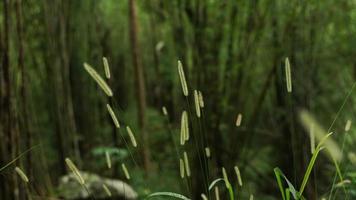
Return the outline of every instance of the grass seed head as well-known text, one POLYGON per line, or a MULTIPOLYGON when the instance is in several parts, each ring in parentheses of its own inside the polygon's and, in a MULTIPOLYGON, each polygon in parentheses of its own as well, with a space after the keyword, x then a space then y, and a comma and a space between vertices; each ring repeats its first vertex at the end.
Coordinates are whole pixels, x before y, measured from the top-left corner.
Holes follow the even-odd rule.
POLYGON ((130 175, 127 169, 125 164, 123 162, 121 166, 122 166, 122 169, 127 180, 128 179, 129 180, 130 179, 130 175))
POLYGON ((241 187, 243 185, 241 176, 240 171, 237 165, 236 167, 235 165, 234 169, 237 176, 238 182, 238 183, 241 187))
POLYGON ((352 123, 352 121, 351 120, 347 120, 345 127, 345 131, 348 132, 350 130, 352 123))
POLYGON ((112 194, 108 187, 104 184, 102 186, 104 190, 108 197, 111 197, 112 195, 112 194))
POLYGON ((105 75, 107 79, 110 79, 110 70, 107 58, 105 57, 103 57, 103 63, 104 67, 105 75))
POLYGON ((83 64, 85 69, 89 74, 97 83, 102 89, 105 92, 107 96, 112 97, 113 95, 113 93, 111 89, 101 76, 89 65, 89 64, 85 63, 83 64))
POLYGON ((128 126, 127 125, 126 129, 130 138, 131 142, 134 147, 137 147, 137 143, 134 135, 130 127, 128 126))
POLYGON ((229 189, 231 186, 230 181, 229 183, 228 177, 226 171, 224 167, 222 167, 222 172, 224 181, 227 189, 229 189))
POLYGON ((203 108, 204 108, 205 104, 204 105, 204 100, 203 95, 201 91, 198 91, 199 103, 200 107, 203 108))
POLYGON ((185 171, 184 166, 184 162, 182 158, 180 158, 180 174, 181 178, 184 178, 184 173, 185 171))
POLYGON ((86 184, 85 183, 85 182, 79 171, 72 161, 68 158, 65 159, 66 164, 68 167, 72 172, 75 176, 78 182, 82 185, 86 184))
POLYGON ((237 116, 236 121, 236 127, 242 126, 241 125, 242 119, 242 115, 240 112, 237 116))
POLYGON ((185 170, 188 178, 189 176, 190 178, 191 173, 189 163, 188 157, 186 152, 184 152, 184 156, 185 170))
POLYGON ((287 90, 290 94, 292 91, 292 86, 291 71, 290 64, 288 56, 285 60, 285 72, 286 80, 287 90))
POLYGON ((178 60, 178 71, 179 75, 182 88, 184 96, 188 96, 189 92, 188 94, 188 88, 186 80, 184 71, 183 66, 180 60, 178 60))
POLYGON ((196 114, 199 119, 201 116, 200 106, 198 92, 197 90, 194 90, 194 98, 196 114))
POLYGON ((120 128, 120 124, 112 108, 108 103, 107 105, 107 109, 109 113, 116 128, 120 128))
POLYGON ((210 158, 211 154, 210 149, 209 147, 205 147, 205 153, 207 158, 210 158))
POLYGON ((107 151, 105 151, 105 154, 107 166, 110 170, 111 168, 111 160, 110 153, 107 151))
POLYGON ((168 114, 167 110, 165 106, 162 107, 162 111, 164 115, 165 116, 169 115, 168 114))
POLYGON ((15 167, 15 170, 16 172, 25 183, 28 183, 29 181, 28 177, 27 176, 23 171, 23 169, 22 171, 19 167, 15 167))

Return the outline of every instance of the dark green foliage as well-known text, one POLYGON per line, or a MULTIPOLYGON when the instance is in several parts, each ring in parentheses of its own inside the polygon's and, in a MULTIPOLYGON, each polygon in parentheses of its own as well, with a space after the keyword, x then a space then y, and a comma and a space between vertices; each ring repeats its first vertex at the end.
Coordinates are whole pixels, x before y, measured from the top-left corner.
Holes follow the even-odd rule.
MULTIPOLYGON (((347 158, 348 153, 355 153, 356 132, 352 125, 350 132, 344 133, 344 127, 348 118, 355 123, 355 93, 350 90, 356 79, 356 4, 354 0, 288 0, 137 0, 137 31, 141 62, 145 77, 147 109, 145 114, 152 168, 149 174, 143 171, 142 140, 138 112, 131 48, 130 33, 129 0, 103 0, 2 0, 9 3, 9 39, 5 39, 6 28, 5 3, 0 8, 0 167, 7 166, 6 170, 0 170, 0 199, 11 198, 8 194, 17 180, 8 172, 17 164, 28 171, 30 180, 36 178, 30 191, 39 196, 53 196, 58 177, 67 172, 64 162, 65 156, 73 159, 80 169, 101 175, 124 179, 121 169, 122 161, 126 164, 132 178, 129 182, 138 192, 142 198, 153 192, 161 191, 178 193, 193 199, 198 199, 212 181, 221 177, 221 166, 226 168, 236 199, 248 199, 251 193, 257 199, 271 199, 282 198, 272 169, 279 167, 275 172, 280 178, 283 199, 298 197, 298 192, 290 186, 300 188, 311 157, 309 131, 303 128, 299 119, 299 112, 302 108, 314 114, 325 130, 332 124, 330 131, 334 132, 333 138, 343 150, 344 157, 339 164, 344 179, 351 181, 342 187, 336 186, 340 181, 336 175, 334 164, 323 154, 319 155, 307 182, 303 195, 306 199, 318 199, 322 197, 338 199, 352 199, 356 197, 355 164, 347 158), (107 81, 114 94, 112 99, 105 96, 99 87, 84 70, 83 62, 90 63, 101 76, 105 78, 102 60, 103 55, 108 58, 112 78, 107 81), (183 109, 189 113, 191 140, 183 148, 179 145, 180 119, 183 109), (191 160, 192 178, 188 180, 179 177, 179 159, 186 150, 191 160), (177 67, 177 60, 182 60, 190 94, 186 99, 182 94, 177 67), (193 93, 195 89, 202 91, 205 103, 201 118, 195 117, 193 93), (284 63, 286 57, 290 59, 293 93, 287 93, 284 63), (122 128, 115 129, 106 108, 107 103, 112 105, 122 128), (233 169, 234 165, 239 165, 244 183, 243 188, 238 188, 233 169), (136 136, 138 148, 132 147, 125 128, 129 124, 136 136), (22 29, 17 29, 16 5, 17 1, 22 3, 22 29), (105 158, 106 151, 112 155, 113 169, 107 170, 105 158), (204 160, 204 146, 210 146, 212 158, 204 160), (241 127, 235 127, 236 117, 241 112, 243 117, 241 127), (19 59, 21 45, 24 53, 24 69, 19 59), (341 112, 337 114, 348 93, 350 95, 341 112), (164 116, 161 111, 162 105, 168 109, 168 116, 164 116), (18 159, 13 159, 33 146, 36 146, 18 159), (9 83, 6 79, 6 69, 9 69, 9 83), (20 90, 24 87, 26 91, 25 99, 20 90), (23 45, 19 39, 19 35, 23 35, 23 45), (12 89, 8 97, 8 85, 12 89)), ((229 199, 229 191, 219 184, 221 199, 229 199)), ((208 196, 214 200, 213 188, 208 196)), ((25 192, 20 192, 19 198, 24 197, 25 192)))

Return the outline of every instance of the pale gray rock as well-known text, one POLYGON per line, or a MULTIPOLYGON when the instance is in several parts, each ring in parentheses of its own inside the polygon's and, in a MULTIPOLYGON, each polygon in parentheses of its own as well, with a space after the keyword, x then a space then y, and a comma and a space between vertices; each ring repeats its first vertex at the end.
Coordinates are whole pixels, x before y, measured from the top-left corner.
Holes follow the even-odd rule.
POLYGON ((80 173, 85 181, 85 187, 79 184, 74 174, 72 173, 66 175, 61 177, 59 182, 58 191, 60 197, 66 199, 70 200, 105 199, 113 199, 118 200, 123 199, 132 200, 137 199, 137 194, 130 185, 120 180, 101 177, 95 174, 81 171, 80 173), (106 185, 110 192, 112 196, 110 197, 107 191, 106 192, 102 185, 106 185))

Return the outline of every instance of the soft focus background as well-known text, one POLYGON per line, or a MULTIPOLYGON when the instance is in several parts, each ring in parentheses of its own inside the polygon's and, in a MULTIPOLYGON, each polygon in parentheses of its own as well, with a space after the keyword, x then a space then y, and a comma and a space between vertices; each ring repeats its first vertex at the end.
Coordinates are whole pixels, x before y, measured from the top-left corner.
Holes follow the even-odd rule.
MULTIPOLYGON (((20 165, 32 182, 29 191, 39 197, 58 197, 57 185, 60 177, 68 172, 64 161, 65 157, 70 157, 79 169, 107 177, 126 180, 120 166, 124 162, 130 171, 131 179, 126 181, 139 193, 141 199, 152 192, 167 191, 183 194, 195 200, 204 192, 206 173, 199 165, 199 158, 204 155, 203 145, 210 147, 212 157, 208 160, 209 182, 222 176, 220 167, 225 167, 234 186, 238 184, 233 167, 239 165, 244 186, 236 190, 238 199, 248 199, 251 193, 258 199, 281 199, 273 169, 278 166, 298 189, 311 156, 309 133, 300 123, 299 112, 304 109, 312 113, 323 128, 334 132, 332 137, 344 152, 344 159, 339 163, 344 179, 350 180, 345 191, 336 189, 335 199, 352 199, 356 197, 356 182, 355 167, 348 158, 354 156, 356 131, 353 127, 345 136, 344 128, 347 120, 355 121, 355 108, 356 94, 352 92, 356 77, 356 0, 350 0, 109 0, 1 0, 0 13, 0 168, 28 149, 34 147, 13 164, 20 165), (108 98, 83 67, 84 62, 89 63, 101 76, 105 78, 102 57, 107 57, 112 77, 107 81, 114 94, 113 98, 108 98), (196 137, 183 147, 179 146, 181 113, 184 109, 189 111, 191 134, 196 137), (179 153, 188 152, 192 174, 188 185, 179 175, 179 162, 174 143, 178 146, 179 153), (196 88, 203 93, 205 106, 200 120, 195 116, 193 92, 196 88), (182 92, 177 67, 178 59, 183 63, 189 89, 189 96, 185 98, 182 92), (287 93, 284 61, 288 57, 290 61, 293 89, 292 93, 287 93), (136 135, 138 148, 126 145, 122 137, 130 142, 125 128, 128 124, 136 135), (120 129, 115 128, 106 108, 107 103, 112 105, 121 125, 120 129), (113 167, 108 170, 104 152, 110 152, 113 167), (235 127, 236 118, 239 113, 243 114, 241 126, 235 127), (164 105, 168 111, 168 117, 161 112, 164 105), (204 142, 198 141, 199 137, 205 137, 204 142)), ((328 197, 334 181, 335 167, 326 154, 320 154, 310 178, 304 194, 307 199, 318 199, 328 197)), ((24 188, 13 171, 14 165, 0 171, 0 199, 22 199, 24 188)), ((229 199, 224 184, 220 184, 221 199, 229 199)))

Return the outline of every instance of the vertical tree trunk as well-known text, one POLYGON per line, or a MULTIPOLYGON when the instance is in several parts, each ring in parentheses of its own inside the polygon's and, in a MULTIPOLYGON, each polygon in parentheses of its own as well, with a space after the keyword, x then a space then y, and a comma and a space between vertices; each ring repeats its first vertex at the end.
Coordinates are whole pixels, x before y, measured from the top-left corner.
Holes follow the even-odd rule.
POLYGON ((70 150, 75 156, 79 166, 81 166, 81 162, 80 153, 77 147, 77 142, 78 136, 76 125, 74 114, 72 95, 72 90, 70 77, 71 77, 69 61, 68 44, 67 46, 68 40, 68 14, 70 5, 70 1, 61 0, 59 4, 60 8, 59 25, 59 46, 61 54, 61 64, 62 68, 60 68, 61 73, 62 77, 63 93, 64 98, 63 99, 65 106, 65 111, 64 116, 67 120, 66 127, 67 134, 71 137, 69 140, 71 145, 70 146, 70 150))
MULTIPOLYGON (((9 6, 9 0, 3 0, 3 31, 2 52, 1 50, 2 58, 2 65, 1 69, 2 73, 2 78, 1 91, 2 89, 1 121, 2 131, 1 129, 2 152, 1 163, 2 167, 9 159, 8 152, 8 145, 10 144, 11 128, 10 98, 11 94, 10 81, 10 77, 9 49, 9 6)), ((10 194, 11 182, 7 183, 7 179, 3 176, 0 176, 0 182, 2 191, 1 192, 3 199, 9 198, 10 194)))
MULTIPOLYGON (((16 0, 16 24, 18 40, 18 65, 21 76, 20 88, 21 104, 20 108, 22 113, 20 118, 19 118, 21 125, 20 129, 22 134, 24 134, 26 149, 31 148, 32 144, 32 137, 29 120, 29 114, 28 109, 26 88, 27 80, 27 74, 25 70, 24 55, 24 43, 23 36, 24 32, 23 30, 22 7, 22 0, 16 0)), ((27 175, 32 179, 32 164, 31 153, 26 156, 26 163, 27 175)))
MULTIPOLYGON (((11 13, 10 0, 3 0, 4 23, 4 34, 2 63, 3 71, 3 80, 4 88, 2 105, 3 109, 3 120, 2 118, 3 128, 2 139, 4 142, 4 150, 5 155, 4 160, 1 165, 13 159, 16 155, 18 151, 18 138, 19 140, 18 133, 16 129, 16 118, 15 109, 12 98, 13 96, 12 90, 11 75, 10 52, 10 29, 11 13)), ((5 198, 13 199, 17 200, 19 196, 17 194, 18 189, 17 178, 14 174, 10 174, 5 180, 1 180, 1 182, 5 182, 4 193, 5 198)))
POLYGON ((138 107, 138 120, 142 137, 142 152, 144 167, 147 173, 150 168, 150 152, 148 139, 148 135, 146 131, 145 108, 146 110, 146 95, 145 86, 144 73, 143 68, 141 64, 138 40, 138 31, 137 16, 136 9, 135 0, 129 0, 129 9, 130 31, 130 36, 132 56, 132 63, 134 68, 135 74, 136 93, 137 97, 138 107))
POLYGON ((59 42, 60 40, 60 34, 58 28, 61 28, 59 22, 58 16, 61 15, 61 9, 59 1, 48 1, 44 0, 43 2, 45 19, 46 19, 46 42, 45 63, 47 75, 48 87, 46 88, 49 95, 48 103, 48 107, 50 114, 51 120, 55 128, 55 138, 56 136, 55 145, 57 146, 58 164, 59 168, 58 173, 61 174, 66 174, 66 168, 64 160, 67 155, 69 151, 68 147, 69 136, 66 128, 67 126, 67 120, 63 111, 66 112, 65 105, 64 97, 65 99, 63 84, 63 78, 61 68, 61 50, 59 42), (60 55, 58 57, 58 51, 60 55))

